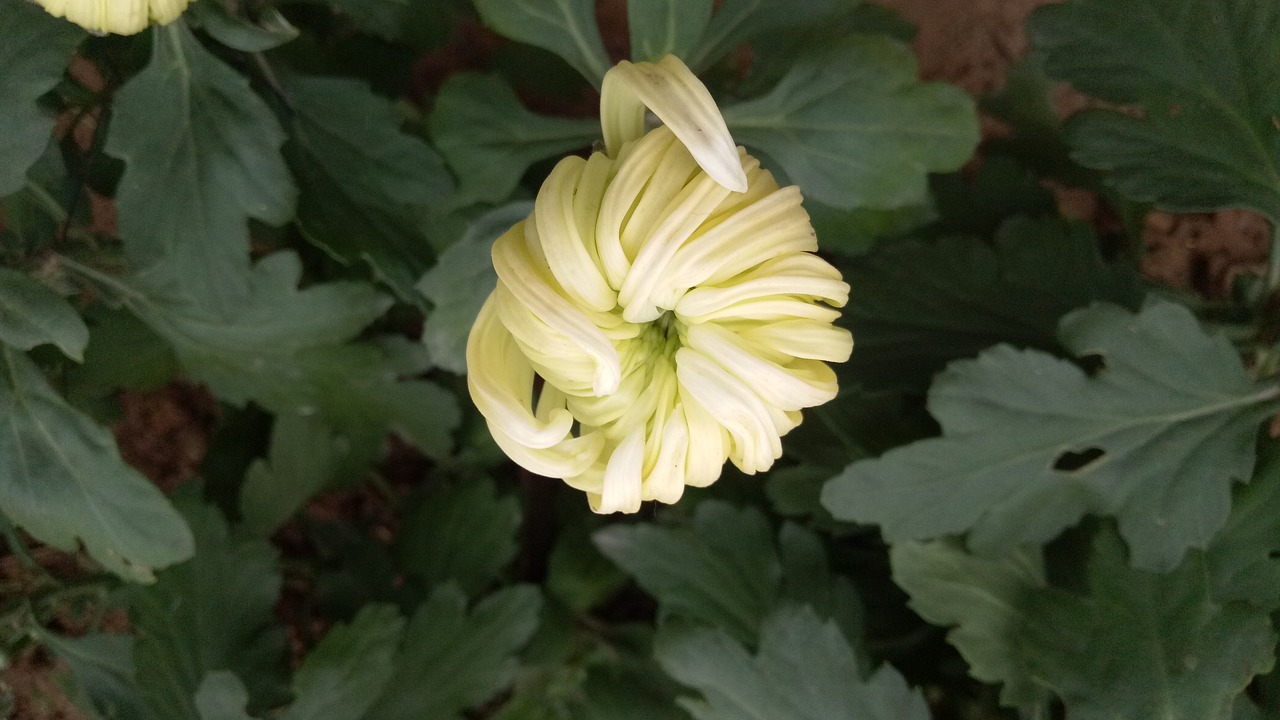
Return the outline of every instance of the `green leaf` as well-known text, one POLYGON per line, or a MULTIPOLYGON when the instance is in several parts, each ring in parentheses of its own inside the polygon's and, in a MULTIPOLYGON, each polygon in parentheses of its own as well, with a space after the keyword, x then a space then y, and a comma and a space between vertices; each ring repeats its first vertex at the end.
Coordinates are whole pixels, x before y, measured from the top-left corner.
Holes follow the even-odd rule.
POLYGON ((151 581, 154 569, 182 561, 192 554, 192 536, 182 519, 157 487, 122 461, 111 433, 68 405, 48 384, 43 374, 25 355, 0 345, 0 511, 40 541, 73 553, 81 541, 90 555, 110 571, 132 581, 151 581))
POLYGON ((536 161, 587 146, 600 137, 601 131, 596 120, 546 117, 532 113, 523 107, 512 89, 497 76, 461 73, 450 76, 437 95, 429 123, 432 139, 458 177, 458 206, 476 202, 499 203, 509 198, 527 169, 536 161))
POLYGON ((885 209, 921 204, 927 197, 927 173, 956 170, 971 157, 978 140, 977 114, 972 100, 959 89, 944 84, 918 82, 914 57, 906 46, 884 37, 860 36, 815 50, 797 59, 786 76, 767 95, 725 108, 723 114, 735 140, 766 155, 769 166, 780 170, 808 196, 837 208, 871 207, 885 209))
POLYGON ((364 607, 348 625, 336 625, 306 657, 294 677, 295 702, 280 720, 360 720, 383 692, 394 671, 394 658, 405 622, 394 606, 372 604, 364 607))
POLYGON ((85 317, 91 329, 82 364, 68 368, 66 391, 68 398, 74 403, 105 397, 121 390, 151 390, 163 385, 175 376, 179 369, 172 351, 165 341, 126 309, 109 307, 104 303, 96 303, 86 310, 85 317))
POLYGON ((730 637, 749 643, 756 637, 760 624, 775 604, 780 585, 781 570, 771 531, 766 519, 755 509, 738 510, 723 502, 704 502, 696 507, 692 529, 666 528, 650 524, 612 525, 592 535, 601 552, 635 579, 638 584, 659 601, 662 615, 676 615, 722 628, 730 637))
POLYGON ((1280 446, 1273 440, 1266 442, 1260 454, 1260 463, 1249 485, 1237 487, 1230 514, 1224 527, 1209 547, 1208 557, 1214 585, 1214 598, 1220 601, 1244 600, 1270 612, 1280 608, 1280 524, 1276 520, 1280 515, 1280 446))
POLYGON ((683 58, 687 58, 707 27, 712 15, 713 0, 628 0, 627 12, 631 49, 631 56, 634 61, 657 61, 668 54, 683 58))
POLYGON ((26 182, 26 172, 39 158, 49 143, 54 125, 54 116, 39 107, 37 101, 58 84, 74 52, 86 35, 84 30, 60 18, 54 18, 37 5, 23 0, 0 0, 0 66, 5 69, 0 75, 0 197, 20 190, 26 182))
POLYGON ((1137 271, 1128 263, 1107 263, 1099 255, 1097 238, 1088 226, 1055 218, 1039 220, 1016 218, 1001 225, 993 245, 971 237, 945 238, 934 242, 910 241, 890 243, 874 253, 846 263, 842 268, 844 279, 857 289, 844 311, 844 322, 854 330, 857 347, 847 368, 851 376, 868 388, 902 388, 923 390, 937 372, 952 360, 969 357, 998 342, 1043 349, 1058 349, 1055 333, 1058 321, 1066 312, 1100 300, 1137 308, 1142 297, 1137 271))
POLYGON ((496 285, 496 273, 493 268, 491 251, 494 240, 532 212, 533 202, 518 201, 495 208, 479 216, 469 224, 462 238, 445 250, 434 267, 424 275, 415 288, 434 305, 423 330, 422 341, 428 350, 433 363, 439 367, 460 374, 467 372, 465 350, 468 336, 481 307, 496 285))
POLYGON ((1055 692, 1066 705, 1066 716, 1086 720, 1159 717, 1171 720, 1226 720, 1232 717, 1232 703, 1254 675, 1271 667, 1275 637, 1265 612, 1240 603, 1215 603, 1204 556, 1196 551, 1170 573, 1158 575, 1130 569, 1122 544, 1110 529, 1096 535, 1088 565, 1088 589, 1084 595, 1044 586, 1026 559, 979 559, 966 556, 956 545, 942 542, 901 545, 892 550, 895 579, 912 595, 912 606, 932 622, 961 625, 951 636, 977 670, 982 667, 987 678, 998 673, 1006 683, 1006 699, 1013 703, 1029 700, 1034 686, 1055 692))
POLYGON ((400 132, 405 117, 388 101, 372 93, 364 83, 347 79, 285 76, 284 86, 293 104, 292 141, 285 151, 299 184, 298 222, 307 238, 344 264, 368 263, 377 278, 386 283, 404 300, 414 297, 411 288, 430 263, 432 252, 426 238, 429 208, 443 204, 453 192, 453 183, 440 158, 425 142, 400 132))
POLYGON ((518 502, 512 497, 499 495, 495 484, 489 478, 471 478, 463 482, 451 483, 440 481, 433 483, 403 518, 397 543, 398 556, 403 570, 430 588, 451 580, 468 596, 475 596, 498 578, 503 570, 516 556, 520 513, 518 502))
POLYGON ((285 412, 275 419, 268 459, 255 461, 248 469, 239 496, 241 520, 235 531, 242 537, 268 538, 334 477, 342 453, 339 442, 325 422, 319 416, 285 412))
POLYGON ((193 27, 200 28, 225 46, 244 52, 261 52, 279 47, 298 37, 299 32, 277 8, 270 6, 261 6, 255 9, 258 15, 254 20, 235 14, 220 0, 210 2, 192 3, 187 10, 183 19, 193 27))
POLYGON ((134 639, 131 635, 98 633, 75 637, 65 637, 40 628, 36 630, 36 636, 42 644, 67 664, 78 686, 102 720, 136 720, 146 717, 141 695, 135 679, 133 656, 134 639))
POLYGON ((80 317, 63 298, 43 284, 22 273, 6 268, 0 268, 0 342, 24 351, 46 343, 53 343, 67 356, 80 362, 89 339, 89 331, 80 317))
POLYGON ((1230 206, 1248 206, 1280 221, 1280 89, 1280 6, 1269 0, 1185 0, 1172 6, 1162 0, 1076 0, 1037 12, 1030 25, 1036 46, 1046 53, 1046 71, 1054 78, 1070 81, 1078 90, 1119 107, 1092 110, 1076 115, 1068 125, 1068 140, 1074 149, 1072 157, 1083 165, 1112 172, 1108 181, 1127 196, 1178 211, 1212 210, 1230 206))
POLYGON ((595 3, 591 0, 473 0, 482 21, 495 31, 509 38, 553 52, 562 58, 598 88, 610 64, 595 20, 595 3))
POLYGON ((699 72, 739 47, 742 43, 759 39, 766 40, 785 31, 805 26, 819 26, 849 15, 860 5, 859 0, 808 0, 802 3, 788 3, 771 0, 726 0, 720 4, 687 62, 695 72, 699 72))
POLYGON ((1026 617, 1024 605, 1030 593, 1047 585, 1039 547, 1020 549, 998 558, 979 558, 965 552, 958 544, 940 541, 929 543, 900 543, 889 548, 894 581, 911 596, 910 607, 929 623, 950 628, 946 639, 965 657, 973 678, 990 683, 1001 683, 1000 700, 1005 706, 1034 707, 1044 702, 1050 691, 1030 673, 1017 646, 1024 623, 1037 621, 1026 617))
POLYGON ((207 673, 193 696, 200 720, 252 720, 245 709, 249 699, 248 693, 240 679, 232 672, 223 670, 207 673))
POLYGON ((165 285, 172 294, 185 296, 221 319, 236 317, 252 294, 247 221, 251 218, 278 225, 292 219, 296 190, 279 150, 285 136, 267 105, 252 92, 247 81, 203 48, 181 21, 152 31, 154 40, 151 63, 116 94, 106 151, 128 164, 116 194, 120 230, 130 262, 156 285, 165 285))
POLYGON ((515 654, 529 639, 536 628, 541 599, 536 589, 528 586, 508 587, 485 598, 469 614, 466 609, 466 598, 457 588, 446 585, 437 589, 413 616, 405 633, 397 663, 397 670, 386 691, 366 717, 381 720, 456 720, 464 709, 483 703, 512 682, 517 666, 515 654))
POLYGON ((297 290, 302 268, 295 254, 281 251, 260 260, 253 270, 250 301, 233 319, 222 319, 198 306, 173 301, 154 288, 122 287, 122 298, 138 316, 171 344, 186 371, 228 403, 243 404, 252 400, 276 414, 321 412, 336 431, 349 437, 354 446, 376 445, 379 449, 388 430, 397 430, 433 457, 445 454, 452 443, 450 434, 460 419, 455 397, 431 382, 400 379, 400 358, 386 348, 367 343, 347 342, 387 309, 392 301, 361 282, 333 282, 297 290))
POLYGON ((927 720, 930 716, 925 700, 888 664, 866 677, 846 639, 833 622, 823 622, 808 608, 785 607, 772 614, 761 629, 758 654, 752 657, 741 643, 720 628, 664 630, 659 636, 655 653, 660 664, 673 678, 702 692, 702 700, 685 699, 680 703, 697 720, 741 720, 746 717, 773 720, 927 720))
POLYGON ((131 625, 138 636, 133 655, 147 707, 156 720, 201 720, 194 697, 209 672, 231 669, 249 689, 252 708, 278 699, 286 651, 284 630, 276 625, 274 609, 281 587, 281 577, 276 567, 276 551, 264 541, 231 539, 225 521, 217 509, 200 502, 197 489, 188 485, 175 494, 175 502, 186 516, 195 537, 196 553, 190 561, 158 573, 155 585, 131 588, 127 594, 131 625))
POLYGON ((587 521, 581 521, 561 530, 548 559, 545 591, 575 613, 584 613, 614 596, 629 580, 628 576, 601 554, 592 542, 587 521))
POLYGON ((891 451, 877 459, 854 463, 825 487, 823 501, 836 518, 878 523, 889 543, 969 532, 969 547, 982 554, 998 553, 1018 544, 1045 542, 1088 513, 1116 516, 1137 568, 1159 570, 1175 567, 1188 548, 1204 548, 1227 519, 1232 481, 1250 478, 1254 463, 1255 430, 1260 420, 1280 407, 1280 386, 1254 384, 1242 367, 1237 352, 1225 338, 1206 335, 1192 315, 1180 306, 1157 300, 1135 315, 1111 305, 1097 305, 1064 318, 1060 332, 1062 345, 1078 357, 1097 357, 1103 365, 1092 377, 1070 361, 999 345, 974 360, 954 362, 933 384, 929 408, 943 428, 943 435, 891 451), (943 492, 948 502, 935 501, 943 492))

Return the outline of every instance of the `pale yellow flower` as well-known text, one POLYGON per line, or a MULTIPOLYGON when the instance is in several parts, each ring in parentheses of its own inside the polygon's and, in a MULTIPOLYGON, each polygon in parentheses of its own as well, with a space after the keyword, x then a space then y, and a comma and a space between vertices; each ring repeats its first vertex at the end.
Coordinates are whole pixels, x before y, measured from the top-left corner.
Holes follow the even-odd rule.
POLYGON ((163 25, 171 22, 181 15, 191 0, 35 0, 52 15, 62 17, 96 34, 112 33, 122 35, 136 34, 144 29, 152 22, 163 25))
POLYGON ((736 147, 709 92, 679 60, 670 56, 657 63, 621 63, 606 75, 601 93, 605 151, 561 160, 540 189, 531 215, 495 241, 493 259, 499 280, 471 330, 467 350, 469 391, 497 443, 513 460, 533 473, 559 478, 585 493, 596 512, 635 512, 646 499, 673 504, 688 486, 706 486, 718 479, 726 459, 748 475, 769 469, 782 452, 781 437, 801 422, 800 409, 825 403, 837 395, 836 376, 826 363, 846 361, 853 346, 848 331, 832 326, 850 291, 835 268, 815 255, 816 239, 797 187, 781 187, 757 160, 736 147), (645 132, 646 106, 664 125, 645 132))

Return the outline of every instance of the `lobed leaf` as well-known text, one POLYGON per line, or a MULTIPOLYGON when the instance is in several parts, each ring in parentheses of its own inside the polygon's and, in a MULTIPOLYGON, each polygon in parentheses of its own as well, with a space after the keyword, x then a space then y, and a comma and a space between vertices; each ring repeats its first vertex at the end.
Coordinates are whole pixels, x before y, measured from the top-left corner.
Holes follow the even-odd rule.
POLYGON ((1134 200, 1152 202, 1174 211, 1205 211, 1234 206, 1251 207, 1280 222, 1280 90, 1280 6, 1269 0, 1075 0, 1039 10, 1029 24, 1036 46, 1045 53, 1048 74, 1113 105, 1077 114, 1067 126, 1073 159, 1086 166, 1111 172, 1108 182, 1134 200))
POLYGON ((139 283, 139 287, 124 287, 122 293, 129 308, 171 344, 181 364, 193 378, 208 385, 221 399, 236 404, 254 401, 275 413, 322 413, 335 430, 347 436, 355 447, 380 446, 389 430, 399 431, 429 454, 443 455, 451 445, 451 432, 460 419, 455 398, 440 387, 424 380, 401 380, 399 376, 423 371, 421 367, 403 373, 401 358, 388 349, 368 343, 347 342, 391 306, 390 299, 364 284, 349 282, 326 283, 298 290, 302 267, 296 255, 283 251, 260 260, 252 272, 249 303, 232 319, 223 319, 197 305, 185 304, 165 296, 162 290, 139 283))
POLYGON ((928 706, 921 694, 910 689, 901 675, 887 665, 866 677, 844 635, 833 622, 823 622, 808 608, 783 607, 769 616, 760 631, 759 651, 753 658, 740 643, 720 628, 665 629, 659 634, 655 654, 660 664, 673 678, 702 692, 702 700, 685 699, 680 703, 697 720, 740 720, 744 718, 779 720, 926 720, 930 717, 928 706))
POLYGON ((295 674, 293 681, 295 700, 280 720, 361 720, 380 696, 395 671, 394 659, 404 626, 404 620, 395 608, 388 605, 371 604, 365 606, 349 624, 334 626, 307 656, 295 674))
POLYGON ((116 192, 119 227, 131 264, 170 294, 185 297, 217 318, 236 318, 252 294, 247 221, 251 218, 278 225, 293 218, 296 189, 279 149, 286 138, 270 109, 250 88, 248 82, 203 47, 181 21, 152 30, 153 44, 151 63, 116 93, 106 152, 125 161, 127 167, 116 192))
POLYGON ((927 198, 927 173, 956 170, 971 157, 978 140, 977 114, 972 100, 955 86, 917 81, 915 60, 907 46, 880 36, 852 36, 841 42, 823 46, 798 58, 788 72, 767 95, 724 108, 723 115, 736 141, 761 153, 814 200, 839 208, 869 207, 887 209, 920 204, 927 198))
POLYGON ((1020 347, 1058 349, 1055 333, 1059 319, 1068 312, 1100 300, 1137 309, 1142 297, 1137 271, 1129 264, 1105 262, 1099 254, 1097 237, 1086 225, 1055 219, 1016 218, 1001 224, 993 244, 971 237, 944 238, 935 242, 899 241, 843 265, 844 279, 857 289, 844 311, 844 321, 854 330, 857 348, 847 367, 850 375, 869 388, 897 387, 923 390, 937 373, 953 360, 972 356, 1001 341, 1020 347))
POLYGON ((499 494, 494 483, 487 478, 474 478, 460 483, 437 482, 430 486, 417 503, 405 513, 397 543, 397 554, 404 571, 431 587, 451 582, 468 595, 475 596, 496 580, 517 554, 517 537, 521 516, 518 502, 514 498, 499 494))
POLYGON ((453 191, 453 183, 439 156, 425 143, 400 131, 405 118, 390 102, 373 94, 364 83, 346 79, 287 76, 283 84, 293 104, 290 144, 286 146, 286 156, 300 186, 297 222, 308 239, 345 264, 367 263, 376 277, 392 288, 401 299, 413 298, 412 286, 428 266, 433 254, 427 239, 429 210, 445 203, 453 191))
POLYGON ((497 207, 479 216, 469 224, 462 237, 442 253, 437 264, 423 275, 415 287, 433 306, 423 329, 422 340, 434 364, 459 375, 467 372, 465 349, 470 330, 486 298, 493 292, 497 278, 491 258, 491 251, 494 240, 532 212, 533 202, 518 201, 497 207))
POLYGON ((1021 544, 1046 542, 1087 513, 1115 516, 1138 569, 1161 570, 1176 567, 1188 548, 1204 548, 1228 517, 1231 483, 1252 475, 1256 426, 1279 407, 1280 387, 1252 383, 1227 339, 1206 335, 1188 311, 1169 302, 1152 302, 1136 316, 1111 305, 1098 305, 1069 315, 1060 326, 1061 343, 1076 356, 1100 358, 1103 367, 1092 377, 1075 364, 1035 351, 1019 351, 1001 344, 975 359, 953 363, 933 384, 929 408, 942 426, 943 436, 893 450, 876 459, 856 462, 826 485, 822 502, 837 518, 879 524, 889 543, 968 532, 970 548, 987 555, 1021 544))
MULTIPOLYGON (((134 665, 150 716, 167 720, 202 720, 194 696, 211 671, 231 670, 247 686, 254 705, 277 700, 285 664, 285 631, 276 625, 274 609, 282 584, 275 550, 264 541, 233 539, 219 510, 200 501, 197 489, 187 485, 175 497, 176 504, 185 515, 195 537, 196 552, 190 561, 157 573, 157 580, 152 586, 131 588, 126 594, 132 627, 139 637, 134 647, 134 665)), ((217 679, 219 696, 228 689, 217 679)))
POLYGON ((0 344, 0 511, 38 540, 73 553, 82 541, 86 551, 108 570, 124 578, 141 582, 151 581, 154 569, 171 565, 192 556, 192 534, 168 500, 152 483, 122 461, 110 432, 70 406, 48 383, 36 365, 23 354, 0 344))
POLYGON ((713 0, 630 0, 627 4, 627 16, 632 60, 655 62, 670 53, 683 59, 688 57, 710 22, 712 16, 713 0))
POLYGON ((240 522, 235 529, 241 537, 268 538, 333 478, 341 453, 340 443, 321 417, 296 413, 282 413, 275 418, 268 459, 254 461, 247 472, 239 493, 240 522))
POLYGON ((510 197, 524 173, 534 162, 589 145, 600 137, 601 131, 596 120, 546 117, 532 113, 523 107, 512 89, 497 76, 461 72, 450 77, 441 88, 429 121, 431 138, 458 178, 458 206, 476 202, 499 203, 510 197))
POLYGON ((0 75, 0 196, 9 195, 21 189, 26 182, 26 172, 48 147, 54 126, 54 116, 39 107, 37 101, 59 83, 77 47, 87 35, 84 30, 63 19, 54 17, 35 4, 21 0, 0 0, 0 67, 5 69, 0 75))
POLYGON ((611 64, 606 53, 595 18, 595 4, 590 0, 472 0, 483 22, 497 32, 509 38, 545 49, 559 55, 592 84, 598 87, 611 64))
POLYGON ((386 690, 366 717, 380 720, 457 720, 463 710, 488 700, 513 680, 517 665, 515 654, 529 639, 536 628, 541 599, 536 589, 529 586, 508 587, 487 597, 468 613, 466 599, 458 588, 446 585, 436 589, 410 620, 397 659, 397 669, 386 690))
POLYGON ((1119 538, 1107 529, 1095 537, 1088 565, 1088 589, 1082 594, 1045 586, 1025 557, 996 559, 974 558, 950 543, 902 544, 891 550, 895 578, 912 596, 912 607, 933 623, 959 625, 949 636, 974 667, 975 677, 1005 682, 1002 698, 1007 703, 1024 705, 1048 689, 1064 702, 1068 717, 1092 720, 1121 717, 1159 717, 1174 720, 1229 720, 1234 702, 1252 677, 1271 668, 1276 637, 1265 611, 1238 602, 1215 602, 1204 554, 1194 553, 1165 575, 1131 570, 1119 538))
POLYGON ((68 357, 80 362, 89 340, 89 331, 80 317, 63 298, 43 284, 22 273, 0 266, 0 342, 24 351, 46 343, 53 343, 68 357))
POLYGON ((743 643, 753 641, 763 620, 774 606, 780 586, 781 570, 772 531, 763 515, 753 509, 739 510, 721 502, 705 502, 696 507, 692 529, 666 528, 650 524, 612 525, 596 532, 592 538, 601 552, 635 579, 639 585, 659 601, 663 615, 674 615, 710 624, 743 643))

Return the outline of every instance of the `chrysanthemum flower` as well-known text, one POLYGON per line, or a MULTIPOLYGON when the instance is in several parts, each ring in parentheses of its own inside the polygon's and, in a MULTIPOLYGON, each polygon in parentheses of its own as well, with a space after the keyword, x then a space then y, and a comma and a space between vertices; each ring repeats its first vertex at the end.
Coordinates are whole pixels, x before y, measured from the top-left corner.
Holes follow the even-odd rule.
POLYGON ((835 268, 817 256, 815 235, 797 187, 782 187, 746 151, 736 147, 710 94, 685 65, 670 55, 657 63, 621 63, 606 75, 601 93, 605 151, 561 160, 540 189, 531 215, 495 241, 493 259, 499 280, 470 332, 467 353, 469 391, 497 443, 513 460, 533 473, 559 478, 585 492, 595 512, 635 512, 645 500, 674 503, 688 486, 707 486, 718 478, 727 459, 748 475, 768 469, 782 452, 780 438, 801 422, 800 409, 830 401, 837 393, 836 376, 826 363, 846 361, 853 347, 850 333, 832 325, 850 290, 835 268), (665 124, 645 133, 645 106, 665 124))
POLYGON ((146 28, 150 22, 163 25, 171 22, 181 15, 191 0, 35 0, 52 15, 62 17, 96 34, 112 33, 122 35, 136 34, 146 28))

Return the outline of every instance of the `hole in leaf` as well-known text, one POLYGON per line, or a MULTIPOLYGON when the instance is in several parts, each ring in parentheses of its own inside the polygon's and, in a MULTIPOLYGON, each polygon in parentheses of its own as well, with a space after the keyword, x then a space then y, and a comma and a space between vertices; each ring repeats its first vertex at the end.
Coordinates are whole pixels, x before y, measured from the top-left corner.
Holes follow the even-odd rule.
POLYGON ((1108 369, 1108 362, 1106 356, 1100 352, 1092 352, 1077 357, 1077 363, 1086 374, 1093 377, 1108 369))
POLYGON ((1105 450, 1095 447, 1091 447, 1078 451, 1067 451, 1060 454, 1055 460, 1052 467, 1056 471, 1064 473, 1081 473, 1099 464, 1107 454, 1105 450))

